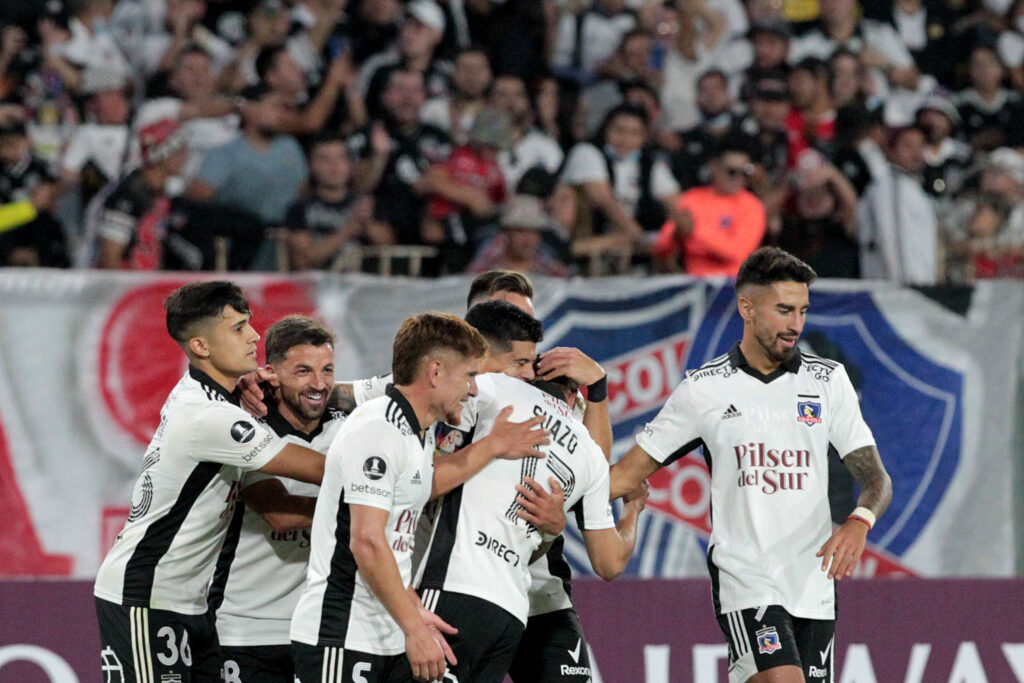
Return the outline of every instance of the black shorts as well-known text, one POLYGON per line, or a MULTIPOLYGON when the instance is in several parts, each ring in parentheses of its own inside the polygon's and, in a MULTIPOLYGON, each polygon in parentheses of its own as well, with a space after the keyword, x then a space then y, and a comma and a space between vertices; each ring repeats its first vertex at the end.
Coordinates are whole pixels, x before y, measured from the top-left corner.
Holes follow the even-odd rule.
POLYGON ((587 645, 579 619, 574 609, 570 608, 536 616, 530 616, 508 674, 515 683, 589 683, 592 675, 587 645))
POLYGON ((834 655, 834 620, 819 620, 793 617, 780 605, 771 605, 766 607, 745 609, 721 615, 717 619, 729 645, 729 683, 742 683, 758 672, 784 665, 797 666, 802 670, 807 681, 815 683, 832 683, 834 655))
POLYGON ((172 680, 184 683, 221 683, 221 655, 212 613, 189 615, 143 607, 128 607, 97 598, 96 604, 101 644, 101 681, 123 681, 127 683, 159 683, 172 680))
POLYGON ((424 605, 446 622, 460 631, 456 634, 444 634, 458 662, 457 666, 449 665, 449 671, 445 679, 446 683, 502 683, 514 656, 524 629, 522 622, 505 610, 488 601, 465 594, 433 590, 423 590, 420 595, 424 605))
POLYGON ((278 645, 274 646, 222 646, 223 666, 222 677, 223 683, 294 683, 294 669, 290 645, 278 645))
POLYGON ((292 652, 295 679, 302 683, 408 683, 413 680, 411 669, 405 653, 394 655, 376 655, 338 647, 310 645, 292 641, 292 652))

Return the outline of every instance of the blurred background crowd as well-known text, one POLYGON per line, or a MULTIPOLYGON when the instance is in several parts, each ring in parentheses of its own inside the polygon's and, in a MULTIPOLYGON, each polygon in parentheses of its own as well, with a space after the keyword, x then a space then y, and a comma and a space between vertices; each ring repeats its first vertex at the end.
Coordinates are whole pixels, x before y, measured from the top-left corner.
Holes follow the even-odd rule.
POLYGON ((433 275, 503 268, 556 276, 661 272, 733 276, 745 256, 762 243, 778 244, 805 259, 824 277, 887 279, 921 286, 1024 275, 1024 0, 364 0, 4 0, 0 5, 0 264, 11 266, 200 270, 338 270, 433 275))

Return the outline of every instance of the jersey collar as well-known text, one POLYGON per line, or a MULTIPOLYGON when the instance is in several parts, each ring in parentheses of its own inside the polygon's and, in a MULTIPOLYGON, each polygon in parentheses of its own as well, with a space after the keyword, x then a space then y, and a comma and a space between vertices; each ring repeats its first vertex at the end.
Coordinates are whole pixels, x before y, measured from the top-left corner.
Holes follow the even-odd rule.
POLYGON ((418 435, 421 441, 423 440, 423 430, 419 423, 414 410, 404 395, 392 384, 388 384, 384 393, 398 404, 399 408, 409 425, 414 434, 418 435))
POLYGON ((200 384, 208 393, 213 392, 221 396, 223 400, 238 406, 239 404, 238 398, 228 391, 205 372, 190 364, 188 370, 189 376, 200 384))
POLYGON ((308 434, 293 427, 279 411, 277 406, 268 406, 268 412, 265 419, 268 426, 280 437, 294 436, 307 442, 312 442, 314 438, 322 432, 325 424, 331 417, 331 412, 328 408, 322 415, 316 427, 308 434))
POLYGON ((765 374, 752 367, 747 360, 740 349, 740 343, 737 341, 728 353, 730 364, 735 368, 742 370, 749 375, 767 384, 789 372, 796 374, 799 370, 802 362, 801 355, 799 348, 794 349, 794 353, 792 357, 771 373, 765 374))

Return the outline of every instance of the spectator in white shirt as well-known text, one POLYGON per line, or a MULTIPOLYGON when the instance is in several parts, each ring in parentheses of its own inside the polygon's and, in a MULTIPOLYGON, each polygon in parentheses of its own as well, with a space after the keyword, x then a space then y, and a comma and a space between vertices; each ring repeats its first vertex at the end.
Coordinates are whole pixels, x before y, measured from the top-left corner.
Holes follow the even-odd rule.
POLYGON ((893 131, 889 152, 889 165, 869 186, 861 203, 859 237, 861 273, 865 279, 890 280, 904 284, 931 285, 936 283, 938 276, 938 228, 934 200, 923 190, 920 177, 925 167, 925 133, 916 127, 909 126, 893 131))

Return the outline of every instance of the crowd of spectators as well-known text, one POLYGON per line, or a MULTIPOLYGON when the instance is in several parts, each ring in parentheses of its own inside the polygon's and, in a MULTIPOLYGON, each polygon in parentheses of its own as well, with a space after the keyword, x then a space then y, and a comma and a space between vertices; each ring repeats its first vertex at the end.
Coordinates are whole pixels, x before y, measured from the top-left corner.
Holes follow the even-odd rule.
POLYGON ((0 5, 0 265, 140 269, 322 269, 352 267, 352 252, 383 253, 393 246, 418 248, 427 258, 423 274, 471 272, 500 267, 547 274, 683 272, 698 275, 733 275, 747 254, 766 242, 800 255, 824 277, 885 279, 922 285, 1024 275, 1024 0, 398 0, 5 0, 0 5))

